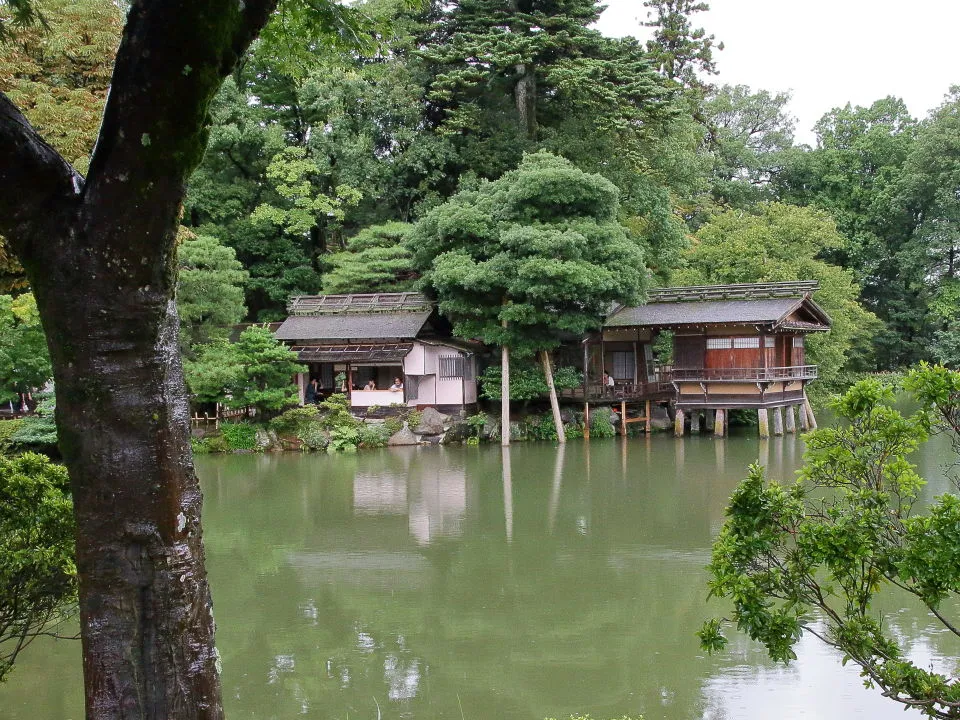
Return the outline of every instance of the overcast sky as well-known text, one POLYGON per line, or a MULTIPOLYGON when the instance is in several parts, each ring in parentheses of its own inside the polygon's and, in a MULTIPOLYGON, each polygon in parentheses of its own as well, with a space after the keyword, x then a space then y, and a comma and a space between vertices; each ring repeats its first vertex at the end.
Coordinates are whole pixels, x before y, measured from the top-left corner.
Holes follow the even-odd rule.
MULTIPOLYGON (((812 126, 827 110, 847 104, 866 105, 889 94, 903 98, 913 115, 921 118, 940 103, 951 84, 960 84, 960 0, 708 0, 712 10, 694 15, 694 27, 703 27, 726 47, 715 55, 719 74, 713 82, 744 85, 776 91, 792 90, 791 112, 797 119, 797 141, 813 144, 812 126)), ((647 16, 641 0, 606 0, 608 7, 597 27, 609 36, 631 35, 645 40, 649 33, 639 24, 647 16)))

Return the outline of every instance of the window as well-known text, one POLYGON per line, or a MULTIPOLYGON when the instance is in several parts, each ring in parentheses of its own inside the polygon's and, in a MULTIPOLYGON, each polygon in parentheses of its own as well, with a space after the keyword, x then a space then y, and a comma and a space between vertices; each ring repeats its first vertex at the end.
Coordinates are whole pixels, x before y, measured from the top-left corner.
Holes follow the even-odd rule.
POLYGON ((793 339, 793 348, 804 348, 804 337, 800 336, 794 336, 793 339))
POLYGON ((765 348, 775 348, 775 342, 776 338, 773 336, 766 336, 764 339, 764 344, 765 348))
POLYGON ((760 346, 759 341, 759 337, 737 337, 733 339, 733 349, 759 349, 760 346))
POLYGON ((472 379, 473 371, 472 364, 472 358, 465 357, 461 355, 441 355, 439 358, 439 375, 440 379, 456 379, 463 378, 472 379))
POLYGON ((729 349, 732 347, 731 338, 707 338, 706 343, 706 350, 712 350, 729 349))
POLYGON ((621 380, 628 380, 632 381, 634 377, 634 357, 632 351, 615 351, 612 353, 613 365, 613 378, 621 380))

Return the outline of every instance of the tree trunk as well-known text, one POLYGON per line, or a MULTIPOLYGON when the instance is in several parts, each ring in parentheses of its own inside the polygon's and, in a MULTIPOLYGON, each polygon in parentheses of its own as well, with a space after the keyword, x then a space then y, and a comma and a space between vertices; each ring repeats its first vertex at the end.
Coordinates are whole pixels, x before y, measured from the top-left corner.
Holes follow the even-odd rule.
POLYGON ((501 442, 502 446, 510 446, 510 388, 509 347, 505 345, 501 349, 501 442))
POLYGON ((541 351, 541 360, 549 392, 550 401, 558 442, 562 444, 566 441, 564 428, 560 412, 552 371, 550 353, 547 351, 541 351))
POLYGON ((516 66, 516 71, 519 77, 515 84, 515 101, 521 125, 527 139, 534 142, 537 138, 536 101, 536 77, 534 67, 530 64, 521 64, 516 66))
POLYGON ((34 291, 49 346, 56 384, 59 445, 70 476, 74 503, 86 714, 87 720, 216 720, 223 716, 210 593, 205 574, 200 522, 201 496, 190 453, 189 414, 178 348, 178 321, 174 300, 176 281, 176 231, 187 178, 199 162, 206 143, 209 104, 220 85, 276 7, 276 0, 197 0, 187 3, 156 3, 134 0, 130 6, 88 179, 84 180, 41 138, 8 98, 0 91, 0 187, 18 190, 0 194, 0 229, 22 261, 34 291))

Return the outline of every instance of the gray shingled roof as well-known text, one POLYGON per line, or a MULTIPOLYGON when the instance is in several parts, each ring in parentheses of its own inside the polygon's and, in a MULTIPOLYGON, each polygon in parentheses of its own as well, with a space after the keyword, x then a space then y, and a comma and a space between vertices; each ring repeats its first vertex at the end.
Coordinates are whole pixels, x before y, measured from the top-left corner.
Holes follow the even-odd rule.
POLYGON ((317 316, 292 316, 287 318, 275 333, 275 337, 280 340, 334 340, 400 338, 415 338, 431 315, 430 310, 425 312, 371 313, 357 313, 333 314, 317 316))
POLYGON ((664 326, 726 324, 765 324, 777 322, 801 304, 800 297, 748 300, 730 300, 703 302, 655 302, 642 306, 622 308, 606 320, 604 327, 664 326))

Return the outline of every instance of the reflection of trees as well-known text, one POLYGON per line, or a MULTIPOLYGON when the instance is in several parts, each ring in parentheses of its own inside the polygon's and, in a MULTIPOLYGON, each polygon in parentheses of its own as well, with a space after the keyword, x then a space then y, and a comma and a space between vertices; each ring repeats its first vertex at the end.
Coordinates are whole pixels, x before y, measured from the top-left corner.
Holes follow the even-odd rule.
MULTIPOLYGON (((702 658, 693 633, 707 615, 704 584, 708 549, 730 492, 760 448, 754 438, 689 438, 683 442, 681 468, 672 437, 568 444, 558 479, 556 449, 544 443, 511 447, 512 543, 507 542, 500 448, 403 448, 332 457, 311 455, 201 457, 197 460, 206 498, 206 543, 224 671, 224 693, 230 718, 376 718, 375 697, 385 718, 461 718, 460 704, 467 718, 540 718, 587 710, 596 718, 642 713, 649 719, 699 717, 718 706, 703 694, 727 687, 719 681, 741 664, 752 683, 770 667, 746 646, 722 657, 702 658)), ((44 711, 11 717, 39 720, 77 716, 82 689, 58 679, 74 677, 78 653, 45 658, 35 652, 25 657, 18 685, 42 679, 44 687, 0 688, 0 704, 7 718, 10 694, 42 698, 44 711), (57 692, 51 691, 51 672, 57 674, 57 692)), ((930 626, 926 617, 891 596, 880 608, 889 622, 907 636, 918 637, 930 626)), ((801 454, 788 438, 780 448, 770 439, 771 474, 788 479, 801 454)), ((958 656, 942 635, 931 635, 929 646, 918 648, 934 656, 958 656)))
MULTIPOLYGON (((644 711, 653 718, 666 701, 670 715, 693 716, 700 701, 700 684, 693 676, 711 673, 715 661, 700 660, 692 631, 703 618, 703 571, 711 531, 740 472, 716 478, 713 441, 692 441, 684 449, 684 472, 675 472, 675 442, 641 441, 627 445, 597 443, 590 449, 589 476, 585 445, 571 445, 565 453, 562 479, 557 483, 555 450, 548 446, 519 446, 511 450, 513 542, 507 543, 500 453, 491 448, 358 454, 347 472, 322 458, 280 458, 255 506, 247 496, 242 510, 229 507, 237 499, 229 492, 208 503, 209 551, 228 683, 236 666, 251 669, 236 687, 243 709, 287 708, 291 716, 306 704, 319 716, 373 715, 372 698, 377 697, 387 718, 401 706, 421 717, 460 717, 457 695, 469 717, 529 717, 589 710, 596 716, 644 711), (248 569, 265 571, 258 583, 221 577, 221 552, 244 555, 248 569), (241 550, 220 527, 239 511, 244 514, 245 539, 241 550), (293 671, 269 673, 278 656, 295 658, 293 671)), ((747 461, 730 451, 725 464, 735 470, 747 461)))

